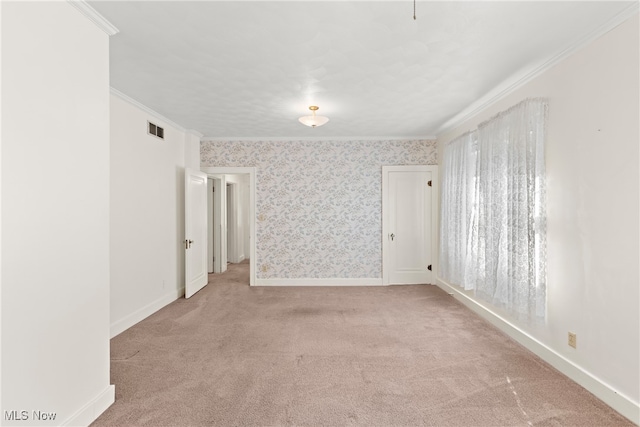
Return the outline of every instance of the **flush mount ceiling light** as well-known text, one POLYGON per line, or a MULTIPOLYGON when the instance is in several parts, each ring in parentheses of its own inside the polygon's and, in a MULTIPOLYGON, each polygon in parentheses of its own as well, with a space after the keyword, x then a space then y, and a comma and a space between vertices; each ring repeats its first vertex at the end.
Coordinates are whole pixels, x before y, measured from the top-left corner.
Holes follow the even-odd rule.
POLYGON ((310 106, 308 109, 312 111, 313 115, 309 116, 304 116, 299 118, 299 121, 303 124, 310 127, 318 127, 325 124, 330 120, 324 116, 317 116, 316 111, 320 108, 316 106, 310 106))

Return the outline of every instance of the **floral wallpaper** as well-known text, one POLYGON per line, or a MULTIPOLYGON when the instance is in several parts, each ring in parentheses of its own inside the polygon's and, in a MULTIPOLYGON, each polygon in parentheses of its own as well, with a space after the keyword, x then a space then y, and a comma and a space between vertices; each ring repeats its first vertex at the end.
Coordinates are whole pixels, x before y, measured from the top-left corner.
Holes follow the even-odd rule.
POLYGON ((286 278, 382 278, 382 182, 381 165, 437 165, 436 140, 327 141, 202 141, 201 146, 201 167, 256 167, 256 265, 258 279, 286 278))

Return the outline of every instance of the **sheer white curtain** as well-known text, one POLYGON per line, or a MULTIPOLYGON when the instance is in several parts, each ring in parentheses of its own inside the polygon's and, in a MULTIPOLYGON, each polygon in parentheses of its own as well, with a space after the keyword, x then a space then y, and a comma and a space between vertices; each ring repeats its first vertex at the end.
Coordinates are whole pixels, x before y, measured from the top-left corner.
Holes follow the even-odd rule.
POLYGON ((544 143, 546 128, 547 102, 541 99, 528 99, 482 124, 477 129, 477 142, 467 139, 465 143, 472 151, 475 144, 475 171, 472 178, 468 168, 461 172, 452 166, 469 158, 463 151, 454 149, 464 138, 453 141, 444 151, 441 245, 441 276, 450 283, 474 290, 478 297, 505 308, 519 317, 544 317, 546 285, 546 248, 544 143), (460 196, 448 196, 469 191, 469 183, 474 180, 473 196, 466 195, 464 212, 453 204, 461 204, 460 196), (458 232, 450 223, 456 220, 468 228, 469 232, 458 232), (464 253, 459 250, 464 242, 466 246, 464 253), (469 214, 469 200, 474 200, 469 214))
POLYGON ((470 239, 471 227, 475 220, 476 202, 476 132, 470 132, 452 141, 444 147, 442 168, 443 172, 441 190, 440 275, 450 283, 454 283, 467 289, 474 289, 475 283, 472 277, 465 274, 471 252, 470 239))

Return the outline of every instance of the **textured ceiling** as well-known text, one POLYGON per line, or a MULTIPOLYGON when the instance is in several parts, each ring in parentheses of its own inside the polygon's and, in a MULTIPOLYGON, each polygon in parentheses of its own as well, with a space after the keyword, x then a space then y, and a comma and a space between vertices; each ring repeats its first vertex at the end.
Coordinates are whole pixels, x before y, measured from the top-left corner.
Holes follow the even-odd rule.
POLYGON ((412 20, 412 1, 369 2, 313 1, 286 2, 208 1, 126 1, 94 2, 90 4, 121 31, 110 39, 112 87, 186 128, 196 130, 208 137, 422 137, 434 135, 441 125, 506 80, 524 75, 593 32, 630 5, 622 2, 483 2, 417 2, 417 20, 412 20), (301 125, 296 118, 308 114, 308 105, 319 105, 319 114, 330 117, 328 125, 313 129, 301 125))

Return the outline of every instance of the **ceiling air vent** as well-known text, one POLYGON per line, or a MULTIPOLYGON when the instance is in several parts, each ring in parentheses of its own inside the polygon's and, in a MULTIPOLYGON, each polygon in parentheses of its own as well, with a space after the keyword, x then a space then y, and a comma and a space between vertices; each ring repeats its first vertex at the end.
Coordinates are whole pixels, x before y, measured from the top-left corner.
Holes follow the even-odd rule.
POLYGON ((148 123, 148 133, 157 137, 161 139, 164 139, 164 128, 158 126, 150 122, 146 122, 148 123))

